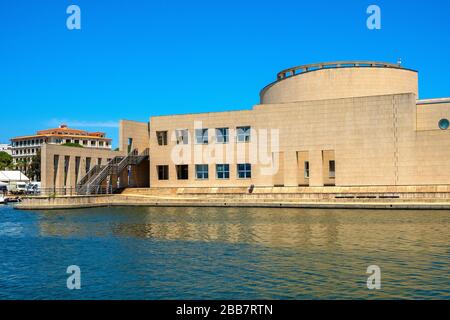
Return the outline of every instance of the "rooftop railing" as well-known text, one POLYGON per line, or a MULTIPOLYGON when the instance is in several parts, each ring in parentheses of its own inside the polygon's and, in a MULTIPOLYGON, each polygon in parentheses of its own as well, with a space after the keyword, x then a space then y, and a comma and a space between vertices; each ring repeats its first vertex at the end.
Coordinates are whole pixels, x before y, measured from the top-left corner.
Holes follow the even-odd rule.
POLYGON ((319 63, 299 66, 286 69, 282 71, 277 74, 277 80, 281 80, 287 78, 300 74, 312 71, 323 69, 343 68, 350 67, 369 67, 390 68, 403 69, 400 63, 396 64, 380 62, 366 61, 338 61, 340 62, 319 63))

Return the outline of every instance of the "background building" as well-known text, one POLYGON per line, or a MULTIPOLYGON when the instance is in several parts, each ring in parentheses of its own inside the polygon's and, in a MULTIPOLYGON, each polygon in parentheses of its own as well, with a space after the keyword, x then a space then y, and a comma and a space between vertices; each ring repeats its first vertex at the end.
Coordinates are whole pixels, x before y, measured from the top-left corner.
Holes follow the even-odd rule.
POLYGON ((12 155, 12 149, 11 145, 5 144, 0 144, 0 152, 5 152, 9 154, 10 155, 12 155))
POLYGON ((104 132, 90 132, 82 130, 72 129, 63 124, 58 128, 44 130, 38 131, 35 135, 16 137, 11 139, 12 147, 12 155, 15 162, 20 160, 25 161, 31 161, 32 157, 35 156, 43 144, 50 144, 61 145, 69 143, 74 144, 78 144, 86 148, 93 148, 105 150, 111 150, 111 139, 107 138, 104 132))

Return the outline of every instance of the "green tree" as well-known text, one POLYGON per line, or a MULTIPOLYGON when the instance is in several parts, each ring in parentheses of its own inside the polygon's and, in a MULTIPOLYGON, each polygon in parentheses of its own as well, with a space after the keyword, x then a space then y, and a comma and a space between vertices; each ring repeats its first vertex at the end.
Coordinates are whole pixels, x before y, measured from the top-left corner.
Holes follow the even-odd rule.
POLYGON ((33 155, 30 165, 29 163, 29 171, 28 169, 29 178, 33 179, 35 181, 40 181, 41 179, 41 152, 39 149, 34 157, 33 155))
POLYGON ((0 170, 3 170, 11 168, 13 164, 12 165, 13 161, 12 156, 7 153, 2 151, 1 153, 0 151, 0 170))
POLYGON ((71 147, 83 148, 83 146, 77 143, 65 143, 61 145, 71 147))
POLYGON ((27 174, 28 166, 28 161, 25 159, 21 160, 16 160, 16 161, 12 167, 14 170, 18 170, 22 172, 24 174, 28 176, 27 174))

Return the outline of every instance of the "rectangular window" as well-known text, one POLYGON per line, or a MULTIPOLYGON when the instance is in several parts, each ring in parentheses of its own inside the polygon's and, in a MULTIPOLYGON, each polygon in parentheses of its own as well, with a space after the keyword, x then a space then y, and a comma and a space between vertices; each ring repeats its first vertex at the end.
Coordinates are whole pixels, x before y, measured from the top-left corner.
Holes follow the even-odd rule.
POLYGON ((251 177, 251 164, 238 164, 237 167, 238 178, 241 179, 250 179, 251 177))
POLYGON ((188 169, 188 165, 176 165, 177 179, 180 180, 188 180, 189 178, 188 169))
POLYGON ((329 178, 335 178, 335 162, 336 161, 333 160, 329 161, 329 178))
POLYGON ((246 126, 244 127, 237 127, 237 142, 250 142, 250 138, 251 128, 250 126, 246 126))
POLYGON ((105 142, 100 141, 99 144, 100 147, 103 147, 104 143, 105 142))
POLYGON ((208 165, 196 165, 195 170, 196 168, 196 178, 201 180, 205 180, 209 178, 208 169, 208 165))
POLYGON ((164 146, 168 144, 168 131, 157 131, 156 134, 159 147, 160 146, 164 146))
POLYGON ((216 131, 216 142, 219 143, 228 143, 229 141, 229 128, 217 128, 216 131))
POLYGON ((305 161, 304 164, 304 176, 307 180, 310 176, 310 172, 309 161, 305 161))
POLYGON ((195 132, 196 144, 208 144, 208 129, 196 129, 195 132))
POLYGON ((217 164, 216 167, 216 178, 222 180, 224 180, 229 179, 230 175, 229 166, 229 164, 217 164))
POLYGON ((186 145, 189 143, 188 138, 188 130, 186 129, 182 129, 184 130, 176 130, 176 140, 178 145, 182 144, 186 145))
POLYGON ((157 165, 158 180, 169 180, 169 166, 167 165, 159 165, 158 167, 157 165))
POLYGON ((127 152, 128 154, 131 153, 133 145, 133 138, 128 138, 127 152))
POLYGON ((86 164, 85 162, 86 166, 85 167, 86 173, 90 171, 91 162, 91 158, 89 157, 87 158, 86 159, 86 164))

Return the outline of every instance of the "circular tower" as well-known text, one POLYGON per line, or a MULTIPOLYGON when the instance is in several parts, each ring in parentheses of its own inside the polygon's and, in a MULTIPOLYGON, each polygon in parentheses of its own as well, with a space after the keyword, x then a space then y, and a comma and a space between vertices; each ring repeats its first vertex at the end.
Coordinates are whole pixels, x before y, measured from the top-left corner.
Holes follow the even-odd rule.
POLYGON ((364 61, 341 61, 343 62, 320 63, 289 68, 278 73, 277 80, 264 88, 260 94, 261 104, 274 104, 317 100, 346 98, 407 93, 414 93, 418 98, 418 71, 404 68, 399 64, 364 61))

